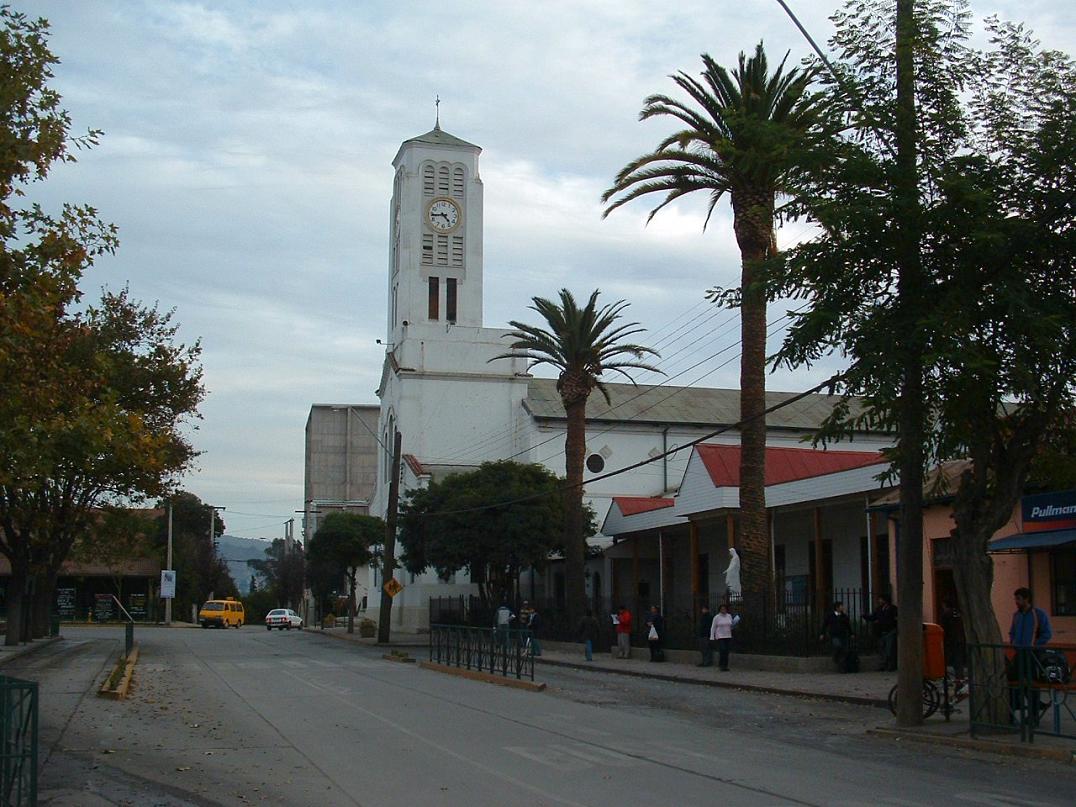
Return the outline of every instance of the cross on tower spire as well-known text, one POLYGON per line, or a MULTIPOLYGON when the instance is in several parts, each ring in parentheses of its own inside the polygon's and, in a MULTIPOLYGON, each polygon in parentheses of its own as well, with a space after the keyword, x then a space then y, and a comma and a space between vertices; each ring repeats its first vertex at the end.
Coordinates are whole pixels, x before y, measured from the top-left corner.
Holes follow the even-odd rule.
POLYGON ((439 119, 439 111, 440 99, 438 94, 435 98, 436 117, 435 122, 435 130, 440 130, 439 119))

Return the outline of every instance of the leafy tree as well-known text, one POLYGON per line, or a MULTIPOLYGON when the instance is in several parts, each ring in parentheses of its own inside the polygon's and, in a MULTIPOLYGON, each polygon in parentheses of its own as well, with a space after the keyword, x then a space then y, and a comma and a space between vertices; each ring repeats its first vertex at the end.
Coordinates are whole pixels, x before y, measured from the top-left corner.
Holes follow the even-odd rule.
POLYGON ((786 69, 784 60, 771 74, 761 41, 750 59, 740 52, 738 68, 730 73, 704 53, 701 81, 682 71, 671 78, 690 98, 685 102, 660 93, 646 98, 639 120, 670 117, 685 125, 661 141, 655 150, 628 163, 601 199, 609 203, 604 215, 633 200, 657 192, 666 198, 649 213, 648 221, 673 200, 700 190, 710 198, 703 230, 719 201, 727 194, 732 206, 734 231, 742 261, 740 288, 727 293, 715 288, 710 295, 717 301, 741 307, 741 370, 740 383, 741 453, 739 503, 744 587, 751 591, 769 591, 772 587, 765 488, 766 259, 777 253, 774 226, 777 200, 811 159, 811 146, 823 117, 820 96, 809 92, 813 70, 786 69))
POLYGON ((585 608, 585 587, 584 570, 586 543, 583 503, 583 472, 585 459, 586 403, 596 387, 609 402, 609 395, 600 377, 606 372, 618 373, 631 381, 628 369, 658 370, 640 361, 647 355, 658 355, 655 350, 623 341, 645 330, 636 323, 616 324, 628 303, 620 301, 598 308, 599 291, 595 290, 581 309, 568 289, 561 289, 559 303, 535 296, 531 309, 542 316, 546 326, 535 326, 516 321, 509 322, 515 330, 503 335, 512 340, 511 351, 493 359, 523 357, 531 361, 531 367, 547 364, 559 370, 557 386, 567 418, 565 451, 567 481, 570 493, 564 541, 566 565, 566 591, 568 611, 574 622, 580 618, 585 608))
POLYGON ((284 539, 276 538, 265 550, 265 558, 248 560, 246 564, 256 572, 262 581, 264 589, 268 590, 277 603, 274 607, 284 607, 297 608, 302 598, 304 577, 304 558, 303 547, 297 543, 292 543, 290 547, 284 539))
POLYGON ((379 543, 385 538, 385 522, 378 517, 345 512, 332 512, 322 521, 314 535, 310 540, 307 554, 311 563, 321 569, 334 568, 337 574, 345 574, 348 583, 349 599, 347 632, 353 634, 356 605, 356 578, 359 569, 370 563, 372 556, 371 547, 379 543))
POLYGON ((990 599, 993 568, 985 549, 990 536, 1007 521, 1026 484, 1036 456, 1070 438, 1076 356, 1072 296, 1076 283, 1072 186, 1076 152, 1076 70, 1067 56, 1041 50, 1022 27, 987 19, 991 48, 980 51, 968 46, 970 19, 965 3, 949 0, 899 4, 901 27, 879 21, 893 19, 891 2, 857 0, 836 17, 839 84, 829 84, 835 101, 844 104, 855 126, 832 146, 833 160, 812 176, 800 200, 820 234, 790 253, 783 269, 773 271, 773 294, 797 293, 809 298, 778 357, 794 367, 838 351, 850 361, 840 391, 863 398, 863 408, 837 407, 820 436, 826 440, 864 423, 900 432, 893 456, 900 476, 902 502, 900 723, 918 722, 919 689, 923 470, 925 465, 959 457, 973 460, 954 491, 954 575, 969 643, 995 643, 1001 639, 990 599), (907 64, 894 72, 894 53, 907 64))
MULTIPOLYGON (((424 489, 413 490, 401 505, 400 528, 403 566, 415 574, 433 567, 443 578, 465 568, 487 606, 510 596, 522 570, 544 567, 552 553, 562 549, 565 538, 564 525, 576 499, 575 490, 565 489, 564 481, 542 466, 504 461, 486 462, 473 471, 455 474, 424 489), (510 502, 500 506, 487 507, 494 502, 510 502)), ((589 535, 596 531, 593 510, 584 505, 582 530, 589 535)))
POLYGON ((157 554, 152 539, 156 531, 156 515, 153 511, 112 506, 106 506, 95 513, 95 519, 88 533, 75 539, 69 558, 79 562, 94 563, 104 565, 112 576, 117 596, 122 600, 122 582, 125 570, 131 561, 157 554))
POLYGON ((115 229, 99 220, 92 207, 66 206, 54 217, 26 198, 33 184, 46 178, 54 163, 73 161, 72 149, 96 144, 98 131, 72 138, 69 118, 48 83, 57 60, 47 47, 48 24, 0 7, 0 387, 0 423, 0 549, 12 564, 6 642, 44 634, 59 569, 77 537, 89 534, 95 507, 161 494, 195 454, 181 427, 194 414, 203 394, 198 346, 177 345, 171 315, 131 302, 126 292, 104 294, 98 304, 81 303, 78 282, 97 257, 116 248, 115 229))

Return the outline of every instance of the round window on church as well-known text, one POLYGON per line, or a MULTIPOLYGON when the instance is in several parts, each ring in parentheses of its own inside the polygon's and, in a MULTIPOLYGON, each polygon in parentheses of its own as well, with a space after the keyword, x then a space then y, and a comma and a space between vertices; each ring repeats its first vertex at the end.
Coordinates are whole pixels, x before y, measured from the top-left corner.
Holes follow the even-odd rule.
POLYGON ((589 456, 586 461, 586 466, 589 471, 593 473, 599 473, 605 469, 605 459, 599 454, 596 453, 589 456))

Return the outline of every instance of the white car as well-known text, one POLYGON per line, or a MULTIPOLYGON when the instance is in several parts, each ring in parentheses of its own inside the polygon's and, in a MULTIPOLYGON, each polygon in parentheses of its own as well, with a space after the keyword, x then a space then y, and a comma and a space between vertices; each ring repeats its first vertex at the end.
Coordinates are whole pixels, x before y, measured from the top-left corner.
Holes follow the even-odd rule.
POLYGON ((275 627, 281 630, 290 630, 294 627, 301 630, 303 627, 303 620, 297 613, 290 609, 273 609, 265 616, 265 622, 267 630, 271 630, 275 627))

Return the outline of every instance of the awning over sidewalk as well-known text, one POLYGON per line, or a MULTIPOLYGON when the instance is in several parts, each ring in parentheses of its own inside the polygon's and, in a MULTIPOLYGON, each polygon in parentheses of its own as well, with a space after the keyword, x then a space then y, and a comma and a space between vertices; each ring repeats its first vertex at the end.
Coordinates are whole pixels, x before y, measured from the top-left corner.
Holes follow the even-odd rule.
POLYGON ((1015 552, 1056 547, 1076 542, 1076 529, 1021 533, 994 540, 988 545, 988 552, 992 553, 1003 552, 1015 552))

